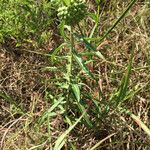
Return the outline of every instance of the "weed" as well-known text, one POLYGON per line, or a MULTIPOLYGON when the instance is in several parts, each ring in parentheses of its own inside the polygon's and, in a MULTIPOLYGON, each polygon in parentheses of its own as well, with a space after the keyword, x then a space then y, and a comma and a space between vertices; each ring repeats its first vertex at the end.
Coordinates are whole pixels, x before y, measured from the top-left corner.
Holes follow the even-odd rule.
POLYGON ((67 149, 135 149, 147 149, 150 132, 148 124, 149 100, 149 43, 148 45, 149 36, 148 17, 149 5, 146 1, 142 2, 133 1, 109 1, 97 0, 93 1, 75 0, 67 0, 37 1, 15 1, 15 4, 10 0, 8 4, 4 1, 0 4, 2 8, 0 16, 2 19, 0 34, 1 40, 6 47, 7 36, 19 42, 18 45, 24 43, 24 41, 35 42, 40 50, 29 50, 27 46, 24 52, 16 62, 11 62, 11 57, 6 54, 2 55, 1 76, 2 74, 0 98, 2 99, 2 117, 7 116, 2 123, 1 127, 2 135, 1 148, 6 149, 48 149, 52 150, 67 149), (46 45, 49 38, 52 34, 59 38, 59 46, 56 40, 57 48, 52 47, 52 50, 47 53, 39 47, 41 43, 46 45), (9 75, 14 72, 18 72, 14 75, 9 75), (14 93, 18 94, 19 100, 14 93), (52 26, 56 26, 54 31, 52 26))

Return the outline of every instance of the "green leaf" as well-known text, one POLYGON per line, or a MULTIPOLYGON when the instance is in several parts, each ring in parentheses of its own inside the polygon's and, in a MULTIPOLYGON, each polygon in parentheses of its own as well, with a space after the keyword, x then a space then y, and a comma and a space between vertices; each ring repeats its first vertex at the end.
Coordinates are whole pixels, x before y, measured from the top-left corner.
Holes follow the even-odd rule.
POLYGON ((78 84, 72 84, 71 87, 72 85, 72 89, 75 96, 78 102, 80 102, 80 90, 78 84))
POLYGON ((131 117, 134 121, 135 122, 140 126, 138 127, 141 127, 149 137, 150 135, 150 130, 148 126, 138 117, 135 115, 129 110, 125 108, 119 107, 118 106, 118 110, 122 113, 125 113, 131 117))
POLYGON ((78 120, 71 126, 57 139, 55 143, 54 150, 61 150, 61 149, 65 143, 66 138, 67 136, 74 128, 81 120, 84 116, 86 112, 86 110, 85 110, 78 120))
POLYGON ((55 49, 54 50, 51 55, 51 59, 54 60, 55 57, 58 52, 66 45, 68 44, 66 43, 62 43, 60 46, 55 49))
POLYGON ((133 52, 134 49, 132 49, 132 52, 129 62, 127 69, 127 71, 121 82, 121 84, 118 91, 118 94, 115 100, 117 104, 117 105, 124 101, 124 99, 126 95, 129 83, 131 73, 132 69, 133 54, 134 50, 133 52))
POLYGON ((14 105, 17 109, 18 107, 23 113, 24 111, 16 102, 13 98, 6 93, 4 93, 0 92, 0 98, 6 99, 4 100, 9 103, 14 105))
POLYGON ((97 23, 99 19, 97 15, 98 14, 92 13, 88 13, 89 18, 90 17, 97 23))
POLYGON ((51 116, 52 111, 57 107, 58 107, 58 106, 64 99, 64 97, 60 97, 57 102, 52 105, 42 116, 41 121, 40 119, 40 124, 42 124, 47 117, 51 116))
POLYGON ((46 67, 42 68, 42 71, 56 71, 57 69, 57 67, 53 66, 55 67, 46 67))
MULTIPOLYGON (((84 116, 85 117, 83 117, 86 122, 87 125, 91 128, 93 126, 91 122, 88 114, 87 115, 87 111, 84 116)), ((78 108, 79 108, 81 113, 82 113, 86 110, 84 106, 78 102, 77 101, 78 108)))
POLYGON ((67 39, 66 35, 64 31, 65 27, 65 21, 62 21, 59 26, 60 33, 63 39, 67 39))
POLYGON ((103 35, 104 36, 96 39, 100 42, 102 42, 109 34, 118 24, 125 16, 131 8, 135 3, 137 0, 132 0, 129 4, 127 8, 126 9, 122 14, 116 21, 112 26, 109 30, 108 28, 108 31, 103 35))
POLYGON ((89 70, 85 64, 85 63, 80 55, 78 54, 74 51, 73 54, 73 56, 83 71, 89 76, 93 79, 95 80, 94 76, 93 75, 89 70))
MULTIPOLYGON (((84 38, 79 36, 78 34, 74 33, 75 37, 81 42, 85 44, 86 48, 90 51, 94 52, 95 55, 104 60, 106 60, 104 56, 98 51, 97 51, 95 47, 94 47, 84 38)), ((90 39, 90 38, 89 37, 89 39, 90 39)))
POLYGON ((98 5, 101 1, 102 0, 95 0, 95 1, 98 5))

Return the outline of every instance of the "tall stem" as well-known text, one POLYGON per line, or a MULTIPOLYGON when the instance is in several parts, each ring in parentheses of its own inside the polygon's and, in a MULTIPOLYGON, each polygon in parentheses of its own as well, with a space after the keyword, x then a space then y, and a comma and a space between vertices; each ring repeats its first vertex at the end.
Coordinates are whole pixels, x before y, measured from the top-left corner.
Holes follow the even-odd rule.
POLYGON ((71 46, 70 51, 70 83, 71 83, 72 69, 72 64, 73 54, 74 44, 73 31, 73 27, 71 25, 70 38, 70 42, 71 46))
POLYGON ((70 43, 71 47, 69 53, 69 57, 68 62, 69 60, 68 74, 69 77, 68 82, 69 86, 68 93, 67 106, 66 104, 67 109, 65 110, 68 110, 69 101, 70 97, 70 91, 72 80, 72 61, 73 63, 72 59, 73 61, 73 56, 74 42, 73 32, 73 28, 71 25, 70 36, 70 43))

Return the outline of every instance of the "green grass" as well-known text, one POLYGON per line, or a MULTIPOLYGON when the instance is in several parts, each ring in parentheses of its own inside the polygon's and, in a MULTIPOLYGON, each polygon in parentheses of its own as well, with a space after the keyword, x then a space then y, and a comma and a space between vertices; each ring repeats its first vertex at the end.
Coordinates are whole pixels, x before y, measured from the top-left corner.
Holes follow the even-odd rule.
POLYGON ((101 149, 149 149, 150 132, 148 119, 150 96, 149 72, 150 68, 149 53, 150 28, 148 24, 150 10, 148 1, 135 1, 137 0, 125 1, 121 0, 117 1, 110 0, 109 2, 104 0, 86 1, 87 11, 84 19, 71 26, 66 25, 64 21, 57 17, 57 11, 58 5, 65 5, 69 8, 69 0, 59 4, 42 0, 39 4, 32 1, 15 1, 16 8, 11 0, 8 3, 4 2, 0 2, 0 6, 6 11, 1 12, 0 16, 3 21, 0 25, 1 50, 0 55, 0 98, 1 110, 0 115, 1 149, 7 150, 8 149, 21 150, 30 149, 48 149, 52 150, 67 149, 75 150, 82 149, 88 149, 92 150, 101 149), (22 11, 25 15, 19 13, 18 7, 22 7, 22 11), (14 14, 13 8, 16 10, 14 14))

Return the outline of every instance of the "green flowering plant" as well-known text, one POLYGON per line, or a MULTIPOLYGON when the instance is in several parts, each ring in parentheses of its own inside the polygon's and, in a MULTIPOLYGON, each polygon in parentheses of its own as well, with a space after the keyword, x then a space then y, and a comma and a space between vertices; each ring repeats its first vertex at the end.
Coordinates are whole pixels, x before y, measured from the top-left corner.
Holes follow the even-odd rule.
POLYGON ((65 24, 68 25, 72 26, 78 24, 86 15, 86 9, 85 0, 70 0, 68 1, 64 1, 64 3, 61 3, 63 4, 59 6, 58 11, 58 16, 61 20, 65 21, 65 24))

